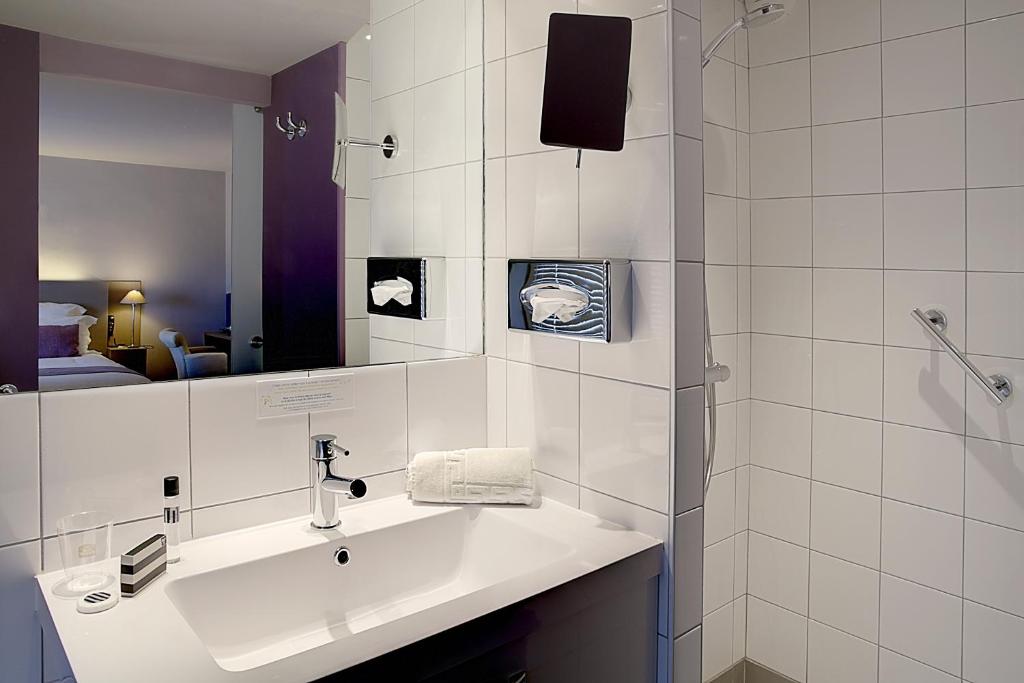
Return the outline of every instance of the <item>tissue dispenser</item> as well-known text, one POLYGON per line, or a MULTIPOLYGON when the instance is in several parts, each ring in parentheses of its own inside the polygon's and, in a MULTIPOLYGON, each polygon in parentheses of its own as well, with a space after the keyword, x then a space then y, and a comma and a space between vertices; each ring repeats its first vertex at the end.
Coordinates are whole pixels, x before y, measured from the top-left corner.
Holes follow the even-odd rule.
POLYGON ((630 262, 623 260, 582 260, 576 261, 510 260, 508 264, 508 323, 509 329, 568 337, 582 341, 613 343, 629 341, 631 337, 632 308, 630 262))
POLYGON ((406 258, 372 257, 367 260, 366 298, 368 314, 381 315, 419 320, 445 318, 445 259, 438 257, 406 258), (389 284, 397 281, 405 281, 411 284, 412 291, 390 299, 379 305, 374 301, 373 288, 382 283, 389 284))

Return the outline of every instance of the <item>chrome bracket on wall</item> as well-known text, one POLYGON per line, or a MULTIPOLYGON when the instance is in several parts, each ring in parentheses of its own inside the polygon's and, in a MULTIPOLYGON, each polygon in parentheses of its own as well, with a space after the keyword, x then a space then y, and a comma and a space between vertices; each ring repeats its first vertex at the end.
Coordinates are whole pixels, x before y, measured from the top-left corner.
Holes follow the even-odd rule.
POLYGON ((604 343, 630 341, 632 320, 631 267, 628 260, 510 260, 508 264, 508 329, 570 337, 577 340, 604 343))

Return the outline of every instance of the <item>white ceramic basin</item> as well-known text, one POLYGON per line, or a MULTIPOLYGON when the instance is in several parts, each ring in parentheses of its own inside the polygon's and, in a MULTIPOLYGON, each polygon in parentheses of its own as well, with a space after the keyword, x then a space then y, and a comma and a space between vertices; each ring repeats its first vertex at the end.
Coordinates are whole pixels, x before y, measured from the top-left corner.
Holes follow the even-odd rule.
POLYGON ((655 539, 611 525, 571 508, 547 501, 537 508, 422 506, 397 497, 344 508, 341 529, 327 532, 310 529, 307 519, 297 519, 184 543, 182 561, 138 597, 123 600, 113 610, 97 615, 77 615, 73 601, 56 598, 50 589, 60 578, 58 572, 39 576, 38 582, 79 683, 110 683, 126 670, 144 672, 147 683, 188 680, 217 681, 309 680, 352 666, 551 588, 658 544, 655 539), (351 558, 343 567, 334 563, 335 550, 344 545, 351 558))

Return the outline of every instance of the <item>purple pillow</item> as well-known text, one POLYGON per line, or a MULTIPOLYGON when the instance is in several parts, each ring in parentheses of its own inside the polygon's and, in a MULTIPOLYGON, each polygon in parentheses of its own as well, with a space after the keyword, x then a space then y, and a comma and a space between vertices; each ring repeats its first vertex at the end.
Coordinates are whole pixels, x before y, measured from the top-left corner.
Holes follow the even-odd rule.
POLYGON ((55 358, 79 356, 79 325, 74 323, 69 325, 39 325, 38 358, 55 358))

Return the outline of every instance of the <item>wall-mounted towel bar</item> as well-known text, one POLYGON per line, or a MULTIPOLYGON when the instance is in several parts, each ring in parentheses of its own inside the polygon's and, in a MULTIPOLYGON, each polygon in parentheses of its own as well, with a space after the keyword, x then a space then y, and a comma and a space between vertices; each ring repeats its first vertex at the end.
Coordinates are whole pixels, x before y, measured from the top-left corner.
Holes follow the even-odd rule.
POLYGON ((975 382, 984 390, 992 401, 997 405, 1003 404, 1013 394, 1013 388, 1009 379, 1002 375, 996 374, 986 376, 977 366, 946 337, 947 319, 943 312, 932 309, 922 312, 920 308, 914 308, 911 314, 922 326, 975 382))

